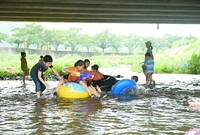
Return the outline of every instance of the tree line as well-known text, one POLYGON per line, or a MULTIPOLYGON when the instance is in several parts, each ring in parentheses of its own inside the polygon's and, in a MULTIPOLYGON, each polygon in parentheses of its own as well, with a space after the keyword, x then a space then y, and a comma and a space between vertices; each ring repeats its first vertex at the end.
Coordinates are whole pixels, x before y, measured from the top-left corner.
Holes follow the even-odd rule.
POLYGON ((72 54, 78 51, 83 50, 86 52, 95 52, 100 51, 103 55, 105 51, 107 51, 118 54, 122 49, 129 54, 143 54, 145 50, 145 41, 151 41, 155 52, 159 50, 163 50, 171 48, 174 46, 178 46, 185 45, 185 41, 193 39, 198 37, 190 35, 185 37, 183 36, 179 36, 175 35, 167 34, 160 38, 145 37, 134 34, 126 35, 119 35, 111 33, 109 30, 105 30, 95 35, 83 34, 81 28, 72 27, 66 30, 48 29, 40 25, 33 23, 32 24, 28 24, 23 27, 17 28, 12 29, 12 34, 10 35, 4 33, 0 33, 0 43, 4 42, 3 41, 13 45, 17 48, 37 49, 52 50, 56 50, 71 51, 72 54))

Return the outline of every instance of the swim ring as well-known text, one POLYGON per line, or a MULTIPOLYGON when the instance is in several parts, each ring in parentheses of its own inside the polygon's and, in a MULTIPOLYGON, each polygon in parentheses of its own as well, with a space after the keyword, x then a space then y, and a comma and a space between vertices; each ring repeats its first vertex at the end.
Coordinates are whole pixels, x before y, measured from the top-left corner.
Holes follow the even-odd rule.
POLYGON ((103 74, 104 78, 100 83, 100 87, 102 91, 111 91, 112 86, 117 82, 116 78, 112 76, 108 75, 104 75, 103 74))
POLYGON ((78 98, 88 98, 89 96, 88 92, 83 88, 80 84, 72 82, 68 82, 70 83, 67 83, 61 86, 58 92, 58 96, 60 97, 69 98, 77 99, 78 98))
POLYGON ((130 90, 137 87, 135 82, 130 79, 123 79, 119 81, 113 86, 111 90, 111 94, 116 95, 121 95, 125 94, 130 90))

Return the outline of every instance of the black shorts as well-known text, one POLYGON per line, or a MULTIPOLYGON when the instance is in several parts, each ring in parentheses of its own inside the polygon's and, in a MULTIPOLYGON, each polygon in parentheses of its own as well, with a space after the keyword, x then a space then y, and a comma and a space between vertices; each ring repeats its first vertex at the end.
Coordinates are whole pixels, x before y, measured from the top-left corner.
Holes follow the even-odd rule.
POLYGON ((98 85, 99 87, 100 85, 100 84, 103 79, 99 80, 93 80, 92 82, 92 86, 95 87, 98 85))

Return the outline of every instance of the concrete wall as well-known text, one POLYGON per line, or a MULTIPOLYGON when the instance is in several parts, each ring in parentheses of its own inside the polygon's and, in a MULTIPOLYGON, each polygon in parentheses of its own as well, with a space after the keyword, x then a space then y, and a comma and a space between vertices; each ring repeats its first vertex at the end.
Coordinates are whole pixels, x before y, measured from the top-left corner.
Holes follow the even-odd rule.
MULTIPOLYGON (((72 52, 70 51, 63 51, 47 50, 40 50, 32 49, 20 48, 4 47, 0 47, 0 53, 13 54, 21 54, 19 53, 24 51, 29 54, 41 55, 45 55, 48 54, 56 58, 62 57, 62 56, 71 54, 72 56, 72 52)), ((101 55, 100 53, 96 52, 80 52, 76 53, 76 54, 86 57, 93 56, 97 56, 101 55)), ((119 53, 116 55, 129 55, 126 53, 119 53)), ((105 53, 105 55, 111 55, 116 53, 105 53)))

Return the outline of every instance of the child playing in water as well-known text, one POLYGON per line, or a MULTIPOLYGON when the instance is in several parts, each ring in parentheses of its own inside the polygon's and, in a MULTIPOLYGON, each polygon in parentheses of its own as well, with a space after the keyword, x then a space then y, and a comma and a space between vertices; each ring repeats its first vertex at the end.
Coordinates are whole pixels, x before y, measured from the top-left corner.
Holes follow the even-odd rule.
POLYGON ((99 67, 99 66, 95 64, 96 65, 94 65, 91 67, 92 71, 85 71, 95 76, 93 77, 92 82, 92 86, 97 89, 98 92, 101 92, 101 90, 99 86, 101 81, 102 81, 104 77, 103 74, 102 74, 98 71, 99 67))
POLYGON ((84 70, 85 64, 83 60, 78 60, 74 65, 74 67, 65 68, 64 71, 68 72, 69 74, 67 81, 70 82, 77 82, 85 88, 90 96, 93 97, 93 95, 100 98, 103 98, 107 95, 101 95, 94 89, 95 88, 91 86, 87 86, 86 82, 83 80, 78 80, 79 76, 77 76, 76 72, 82 72, 84 70))
POLYGON ((155 85, 155 82, 152 77, 152 76, 154 72, 154 62, 152 58, 150 53, 146 53, 145 56, 145 60, 146 58, 145 62, 144 66, 145 66, 146 80, 146 86, 149 87, 151 86, 149 85, 153 82, 155 85))
POLYGON ((137 84, 138 80, 138 76, 132 76, 131 79, 132 80, 136 82, 137 84))
POLYGON ((138 76, 132 76, 131 79, 132 80, 136 83, 136 87, 138 90, 139 87, 137 83, 138 81, 138 76))
POLYGON ((87 71, 89 69, 87 69, 90 65, 90 60, 89 59, 85 59, 84 62, 85 65, 84 70, 87 71))
POLYGON ((25 78, 28 74, 29 76, 29 70, 27 64, 26 57, 26 53, 25 52, 21 52, 21 60, 20 58, 21 62, 21 70, 23 71, 23 75, 22 78, 24 85, 25 83, 25 78))
POLYGON ((58 79, 62 79, 56 70, 54 69, 52 64, 53 60, 51 56, 49 55, 45 55, 43 59, 43 61, 39 62, 32 67, 31 72, 31 76, 35 84, 36 89, 35 87, 35 89, 37 98, 41 98, 40 97, 42 93, 46 88, 46 87, 50 87, 50 85, 44 81, 43 72, 45 72, 48 68, 52 68, 51 69, 58 78, 58 79))

